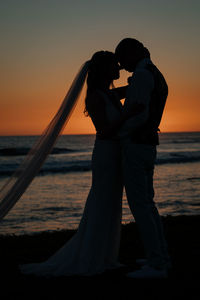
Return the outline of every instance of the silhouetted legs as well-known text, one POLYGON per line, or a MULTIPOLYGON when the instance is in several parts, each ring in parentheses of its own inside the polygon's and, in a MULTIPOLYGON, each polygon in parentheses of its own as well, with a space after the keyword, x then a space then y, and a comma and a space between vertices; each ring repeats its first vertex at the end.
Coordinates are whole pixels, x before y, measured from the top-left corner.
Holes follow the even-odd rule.
POLYGON ((163 268, 166 264, 169 258, 167 250, 167 245, 164 236, 162 223, 157 209, 153 200, 154 197, 153 180, 154 165, 156 157, 156 147, 150 145, 134 144, 131 140, 122 143, 122 163, 125 188, 128 202, 132 213, 138 226, 144 246, 149 265, 156 268, 163 268))

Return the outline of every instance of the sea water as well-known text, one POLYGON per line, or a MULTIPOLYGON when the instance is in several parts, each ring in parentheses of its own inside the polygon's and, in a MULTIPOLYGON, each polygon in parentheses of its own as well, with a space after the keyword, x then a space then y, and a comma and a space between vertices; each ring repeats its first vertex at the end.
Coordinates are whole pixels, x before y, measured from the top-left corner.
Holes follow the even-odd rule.
MULTIPOLYGON (((40 171, 21 198, 8 214, 0 223, 0 234, 20 234, 63 229, 77 229, 91 185, 91 161, 92 151, 95 139, 95 135, 62 135, 40 171)), ((160 133, 160 144, 157 148, 158 151, 154 177, 155 201, 161 215, 188 215, 200 213, 200 132, 189 132, 185 133, 160 133)), ((2 187, 24 159, 26 154, 38 138, 37 136, 10 136, 6 137, 0 137, 0 187, 2 187)), ((128 206, 125 193, 124 191, 123 202, 123 217, 122 222, 127 223, 133 221, 133 217, 128 206)))

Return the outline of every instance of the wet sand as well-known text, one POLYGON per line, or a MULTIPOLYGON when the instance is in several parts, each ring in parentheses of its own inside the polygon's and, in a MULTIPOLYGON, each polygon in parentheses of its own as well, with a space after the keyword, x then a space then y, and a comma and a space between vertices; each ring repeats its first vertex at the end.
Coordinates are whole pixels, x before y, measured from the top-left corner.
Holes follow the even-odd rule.
POLYGON ((65 277, 53 279, 43 279, 32 276, 24 276, 19 272, 18 265, 22 263, 37 262, 45 260, 66 242, 75 232, 74 230, 66 230, 50 232, 45 232, 33 235, 23 235, 19 236, 11 235, 0 235, 0 245, 1 285, 1 291, 5 290, 5 295, 4 299, 18 299, 18 297, 25 299, 43 298, 45 296, 51 299, 79 299, 83 297, 94 299, 138 299, 141 297, 147 297, 147 299, 177 299, 181 298, 190 299, 198 299, 200 283, 200 237, 199 233, 200 223, 200 216, 192 216, 163 217, 164 230, 172 260, 173 267, 169 272, 169 279, 139 280, 130 279, 125 276, 127 272, 135 270, 139 268, 135 262, 136 258, 143 257, 143 247, 138 232, 137 227, 135 223, 130 223, 126 225, 122 225, 122 232, 119 259, 126 266, 116 270, 107 272, 97 276, 89 277, 65 277))

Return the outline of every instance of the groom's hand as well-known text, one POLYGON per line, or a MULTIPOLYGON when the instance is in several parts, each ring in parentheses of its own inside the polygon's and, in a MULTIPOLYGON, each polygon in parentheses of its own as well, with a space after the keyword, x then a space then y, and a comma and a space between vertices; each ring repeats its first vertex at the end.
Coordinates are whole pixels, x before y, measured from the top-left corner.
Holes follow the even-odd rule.
POLYGON ((130 85, 133 79, 133 77, 131 76, 127 78, 127 81, 129 85, 130 85))

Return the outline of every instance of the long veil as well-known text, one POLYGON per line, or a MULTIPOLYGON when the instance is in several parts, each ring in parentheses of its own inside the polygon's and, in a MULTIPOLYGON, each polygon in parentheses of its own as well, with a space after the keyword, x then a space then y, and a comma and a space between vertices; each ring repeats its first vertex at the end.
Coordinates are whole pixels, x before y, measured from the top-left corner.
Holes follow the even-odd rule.
POLYGON ((0 191, 0 221, 5 216, 20 198, 34 178, 42 166, 49 153, 51 152, 54 145, 60 133, 61 133, 70 117, 71 114, 77 102, 79 96, 84 84, 87 74, 88 70, 89 62, 86 62, 81 68, 74 80, 60 107, 58 111, 45 130, 38 140, 27 155, 24 161, 18 168, 11 177, 3 186, 0 191))

